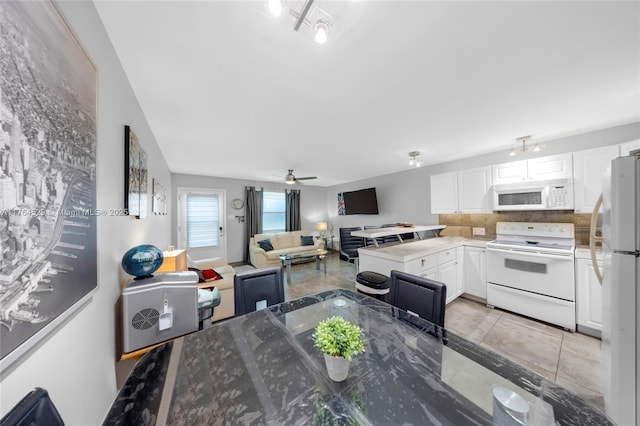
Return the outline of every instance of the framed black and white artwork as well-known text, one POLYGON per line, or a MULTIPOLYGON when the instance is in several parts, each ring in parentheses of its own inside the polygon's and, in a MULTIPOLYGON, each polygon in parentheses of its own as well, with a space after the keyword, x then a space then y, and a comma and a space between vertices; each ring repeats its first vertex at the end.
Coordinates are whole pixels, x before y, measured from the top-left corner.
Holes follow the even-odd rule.
POLYGON ((1 1, 0 6, 0 166, 0 309, 0 370, 4 371, 31 353, 45 337, 51 334, 88 301, 97 288, 97 216, 102 213, 96 209, 96 143, 97 69, 53 3, 49 1, 1 1))

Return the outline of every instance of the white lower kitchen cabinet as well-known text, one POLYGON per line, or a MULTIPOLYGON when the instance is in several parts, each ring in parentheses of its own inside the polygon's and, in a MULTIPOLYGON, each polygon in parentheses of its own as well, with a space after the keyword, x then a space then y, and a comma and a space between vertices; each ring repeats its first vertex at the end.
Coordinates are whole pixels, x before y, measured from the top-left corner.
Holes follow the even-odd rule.
POLYGON ((464 257, 462 263, 464 272, 463 279, 463 292, 486 300, 487 294, 486 267, 486 249, 477 247, 472 247, 466 246, 464 249, 464 257))
POLYGON ((457 298, 459 294, 458 289, 461 287, 458 279, 457 266, 457 261, 453 261, 442 265, 438 266, 438 274, 436 280, 443 283, 447 286, 447 293, 446 302, 447 304, 451 302, 457 298))
MULTIPOLYGON (((597 278, 593 269, 593 263, 591 259, 583 258, 576 258, 575 263, 576 291, 576 320, 579 332, 595 336, 600 337, 602 329, 602 315, 603 311, 602 300, 602 288, 597 278)), ((602 271, 602 262, 598 260, 598 266, 602 271)))
POLYGON ((446 304, 456 299, 462 293, 462 287, 461 276, 458 272, 459 264, 456 249, 450 249, 428 256, 430 261, 424 263, 431 265, 436 264, 436 266, 416 274, 426 278, 441 282, 445 284, 447 288, 446 304))
MULTIPOLYGON (((458 257, 457 250, 463 247, 456 247, 440 250, 430 247, 448 241, 446 237, 377 248, 371 247, 359 249, 359 271, 373 271, 390 277, 391 270, 398 270, 421 276, 444 283, 447 287, 447 296, 446 303, 450 303, 463 292, 462 273, 459 273, 459 264, 462 260, 462 256, 458 257)), ((456 238, 454 242, 460 240, 456 238)))

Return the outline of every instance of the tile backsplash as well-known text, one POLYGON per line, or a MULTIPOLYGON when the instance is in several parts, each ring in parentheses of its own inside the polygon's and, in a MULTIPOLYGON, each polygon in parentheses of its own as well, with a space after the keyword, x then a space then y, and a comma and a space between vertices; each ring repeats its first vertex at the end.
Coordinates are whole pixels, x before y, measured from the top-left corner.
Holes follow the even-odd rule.
POLYGON ((443 214, 439 215, 439 224, 446 225, 449 229, 442 232, 442 235, 456 235, 468 237, 472 237, 472 229, 475 227, 485 229, 485 235, 476 238, 491 240, 496 238, 496 222, 525 222, 558 223, 573 223, 575 230, 576 245, 588 245, 589 241, 589 230, 591 218, 591 214, 576 214, 570 211, 524 211, 522 212, 504 212, 489 214, 443 214))

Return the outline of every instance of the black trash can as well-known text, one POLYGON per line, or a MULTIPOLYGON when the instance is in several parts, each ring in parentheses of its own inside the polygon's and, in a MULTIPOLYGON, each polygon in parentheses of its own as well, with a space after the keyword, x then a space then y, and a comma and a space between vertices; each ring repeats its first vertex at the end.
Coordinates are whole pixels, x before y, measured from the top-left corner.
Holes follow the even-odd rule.
POLYGON ((356 279, 356 287, 357 291, 375 298, 386 302, 388 301, 389 287, 389 277, 372 271, 364 271, 357 274, 356 279))

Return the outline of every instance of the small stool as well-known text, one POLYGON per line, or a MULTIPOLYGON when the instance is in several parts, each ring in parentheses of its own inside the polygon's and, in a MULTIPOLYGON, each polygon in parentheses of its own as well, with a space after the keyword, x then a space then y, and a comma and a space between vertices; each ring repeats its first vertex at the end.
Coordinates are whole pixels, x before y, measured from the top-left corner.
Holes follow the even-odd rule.
POLYGON ((218 289, 215 287, 211 290, 212 294, 212 300, 208 301, 204 303, 198 303, 198 317, 199 325, 198 330, 202 330, 209 327, 211 325, 211 321, 204 322, 209 319, 213 316, 214 308, 221 303, 221 297, 218 289))
POLYGON ((357 274, 356 279, 356 288, 358 292, 363 293, 380 300, 386 302, 389 294, 389 277, 372 271, 364 271, 357 274))

